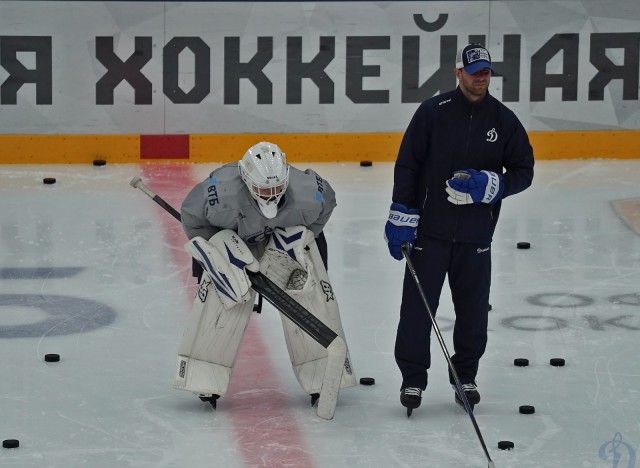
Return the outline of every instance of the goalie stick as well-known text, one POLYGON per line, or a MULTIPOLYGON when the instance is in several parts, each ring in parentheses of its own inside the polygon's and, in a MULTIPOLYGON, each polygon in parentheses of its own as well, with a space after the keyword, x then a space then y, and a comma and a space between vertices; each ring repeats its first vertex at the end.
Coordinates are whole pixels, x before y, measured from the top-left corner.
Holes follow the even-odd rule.
POLYGON ((409 246, 408 242, 403 242, 401 246, 401 250, 416 287, 430 318, 439 343, 447 361, 451 373, 454 378, 457 391, 463 402, 465 409, 471 420, 477 436, 481 445, 488 463, 488 468, 494 468, 494 464, 489 454, 483 438, 474 416, 473 411, 463 390, 460 380, 454 367, 445 343, 433 314, 428 303, 417 274, 409 257, 409 246))
MULTIPOLYGON (((332 419, 334 414, 344 366, 346 358, 347 350, 344 340, 319 319, 298 303, 262 273, 246 271, 254 290, 261 295, 279 311, 326 349, 328 354, 324 378, 318 402, 317 415, 325 419, 332 419)), ((176 219, 181 222, 181 214, 143 183, 140 177, 136 176, 130 181, 130 185, 141 190, 176 219)))

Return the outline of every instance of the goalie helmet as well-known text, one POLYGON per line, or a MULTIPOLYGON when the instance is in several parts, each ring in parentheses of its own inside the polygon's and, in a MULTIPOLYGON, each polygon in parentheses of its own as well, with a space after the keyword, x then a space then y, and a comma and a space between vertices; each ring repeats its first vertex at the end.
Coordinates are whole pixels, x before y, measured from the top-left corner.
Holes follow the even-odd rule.
POLYGON ((261 211, 266 218, 273 218, 277 215, 278 204, 285 192, 289 182, 289 169, 285 155, 277 145, 267 142, 261 142, 248 149, 239 163, 240 176, 248 188, 251 195, 256 201, 261 211))

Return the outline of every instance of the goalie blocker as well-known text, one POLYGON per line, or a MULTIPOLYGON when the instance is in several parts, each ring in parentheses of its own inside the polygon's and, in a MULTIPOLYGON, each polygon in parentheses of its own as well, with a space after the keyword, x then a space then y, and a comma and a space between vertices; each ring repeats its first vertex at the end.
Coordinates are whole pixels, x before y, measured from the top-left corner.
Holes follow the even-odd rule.
POLYGON ((259 263, 255 260, 242 240, 231 230, 220 231, 207 242, 200 238, 193 239, 185 247, 205 269, 187 327, 180 346, 174 387, 191 391, 199 395, 223 396, 226 392, 240 345, 250 318, 256 289, 280 311, 286 342, 294 372, 303 390, 310 395, 319 394, 317 414, 327 420, 333 417, 339 389, 357 385, 345 340, 337 302, 312 233, 302 226, 284 229, 276 228, 259 263), (245 287, 247 278, 253 278, 256 284, 250 290, 245 287), (219 265, 226 255, 229 259, 227 265, 219 265))

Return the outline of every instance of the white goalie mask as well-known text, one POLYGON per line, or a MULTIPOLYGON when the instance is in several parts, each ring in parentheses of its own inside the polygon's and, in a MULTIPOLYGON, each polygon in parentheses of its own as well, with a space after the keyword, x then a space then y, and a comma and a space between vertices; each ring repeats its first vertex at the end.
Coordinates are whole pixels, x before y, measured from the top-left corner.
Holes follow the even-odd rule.
POLYGON ((277 214, 278 204, 287 189, 289 178, 289 169, 285 155, 277 145, 267 142, 261 142, 248 149, 239 163, 240 176, 248 188, 252 196, 256 201, 261 211, 266 218, 274 218, 277 214))

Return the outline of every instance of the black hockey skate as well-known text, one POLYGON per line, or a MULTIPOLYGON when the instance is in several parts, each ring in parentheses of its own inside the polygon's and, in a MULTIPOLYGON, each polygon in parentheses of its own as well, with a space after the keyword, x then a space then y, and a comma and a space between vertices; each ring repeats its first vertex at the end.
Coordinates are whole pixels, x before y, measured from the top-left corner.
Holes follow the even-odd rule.
POLYGON ((410 417, 412 413, 413 409, 420 407, 422 396, 421 398, 422 389, 415 387, 406 387, 402 389, 401 388, 400 401, 403 406, 407 408, 407 416, 410 417))
POLYGON ((217 407, 217 400, 220 396, 216 394, 209 395, 201 394, 202 395, 198 395, 199 399, 203 402, 207 402, 211 404, 211 405, 215 410, 217 407))
MULTIPOLYGON (((476 385, 475 382, 470 382, 472 383, 462 384, 461 387, 464 392, 472 411, 473 411, 475 405, 479 403, 481 398, 476 385)), ((463 401, 459 395, 457 389, 455 385, 452 385, 454 392, 455 398, 455 402, 462 407, 466 412, 466 409, 463 401)))

